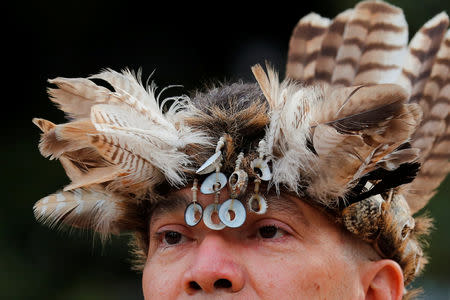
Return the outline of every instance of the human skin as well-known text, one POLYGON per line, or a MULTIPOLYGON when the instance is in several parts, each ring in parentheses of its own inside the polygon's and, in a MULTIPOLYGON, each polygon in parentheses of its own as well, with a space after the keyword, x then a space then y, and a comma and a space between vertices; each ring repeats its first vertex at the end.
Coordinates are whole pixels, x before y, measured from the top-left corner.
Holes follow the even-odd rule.
MULTIPOLYGON (((149 251, 143 274, 142 284, 145 299, 327 299, 402 299, 403 279, 402 272, 398 264, 391 260, 380 259, 369 245, 353 238, 321 212, 297 198, 286 194, 276 197, 266 197, 270 206, 263 216, 248 212, 246 222, 239 228, 226 228, 220 231, 210 230, 201 222, 194 227, 186 226, 184 219, 184 209, 192 197, 191 188, 183 188, 171 194, 169 201, 177 202, 172 207, 158 210, 151 218, 149 251)), ((204 208, 215 200, 213 196, 198 193, 198 201, 204 208)), ((230 197, 225 188, 220 196, 222 202, 230 197)))

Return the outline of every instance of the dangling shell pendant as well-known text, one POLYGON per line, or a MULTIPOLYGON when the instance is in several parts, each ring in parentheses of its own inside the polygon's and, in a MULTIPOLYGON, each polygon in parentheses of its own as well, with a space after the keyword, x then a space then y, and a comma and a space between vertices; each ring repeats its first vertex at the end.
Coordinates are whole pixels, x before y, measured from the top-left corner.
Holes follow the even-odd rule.
POLYGON ((246 211, 244 206, 239 200, 235 199, 229 199, 221 204, 219 211, 219 217, 222 222, 228 227, 235 228, 239 227, 245 222, 246 218, 246 211))
POLYGON ((233 193, 235 193, 236 197, 240 195, 245 193, 247 187, 248 181, 248 176, 246 172, 240 169, 235 171, 230 175, 228 182, 230 188, 233 193))
POLYGON ((267 209, 267 203, 264 197, 259 194, 260 193, 256 193, 252 195, 252 196, 248 201, 248 207, 251 212, 258 214, 262 214, 266 213, 267 209))
POLYGON ((218 190, 221 190, 227 183, 227 178, 224 173, 219 172, 217 175, 217 173, 213 173, 208 176, 202 183, 200 189, 200 191, 204 194, 212 194, 216 192, 215 187, 217 177, 218 179, 218 183, 220 183, 218 190))
POLYGON ((259 179, 264 180, 262 181, 267 181, 271 180, 272 176, 272 174, 269 166, 267 161, 260 158, 256 158, 258 159, 254 159, 251 163, 251 167, 257 175, 259 179))
POLYGON ((227 226, 223 223, 221 221, 218 214, 219 214, 220 207, 221 205, 217 203, 212 203, 205 208, 203 215, 203 221, 205 225, 206 226, 210 229, 215 230, 221 230, 227 226))
POLYGON ((193 202, 186 207, 185 214, 185 221, 188 226, 193 226, 197 225, 202 218, 203 216, 203 209, 201 205, 197 203, 193 202))
POLYGON ((210 157, 209 157, 207 161, 203 163, 203 165, 199 168, 197 169, 196 173, 199 174, 207 174, 212 172, 216 170, 216 168, 220 163, 222 159, 222 152, 220 151, 218 151, 210 157))

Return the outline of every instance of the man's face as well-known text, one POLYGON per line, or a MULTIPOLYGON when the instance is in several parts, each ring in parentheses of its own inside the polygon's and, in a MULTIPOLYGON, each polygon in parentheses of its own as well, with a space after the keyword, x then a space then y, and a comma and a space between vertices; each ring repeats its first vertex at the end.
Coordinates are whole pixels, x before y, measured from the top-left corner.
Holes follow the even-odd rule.
MULTIPOLYGON (((150 241, 148 257, 143 274, 143 288, 145 299, 182 299, 187 298, 212 299, 216 298, 226 299, 358 299, 362 293, 358 260, 352 256, 345 239, 337 226, 316 209, 290 195, 267 196, 268 210, 263 216, 248 212, 246 222, 239 228, 226 228, 220 231, 210 230, 201 222, 194 227, 187 226, 184 220, 184 212, 192 197, 191 188, 185 188, 171 194, 167 200, 171 207, 157 209, 153 215, 150 226, 150 241)), ((214 201, 214 196, 198 193, 198 201, 204 208, 214 201)), ((221 193, 221 202, 229 198, 228 192, 224 188, 221 193)))

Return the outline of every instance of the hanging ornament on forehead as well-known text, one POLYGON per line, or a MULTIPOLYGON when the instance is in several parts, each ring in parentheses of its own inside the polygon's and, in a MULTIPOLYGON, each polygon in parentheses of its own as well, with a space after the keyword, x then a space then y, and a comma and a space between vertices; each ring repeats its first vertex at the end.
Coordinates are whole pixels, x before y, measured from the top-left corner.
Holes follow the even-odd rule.
MULTIPOLYGON (((203 221, 205 225, 209 228, 213 230, 221 230, 227 226, 221 221, 219 216, 219 212, 221 205, 219 202, 220 192, 219 185, 217 182, 214 186, 215 192, 214 201, 215 202, 207 206, 203 214, 203 221)), ((217 168, 218 169, 220 168, 220 164, 217 168)))
POLYGON ((221 150, 224 145, 224 137, 221 137, 218 142, 215 153, 195 172, 198 174, 207 174, 215 171, 206 178, 201 185, 200 189, 203 194, 214 194, 214 202, 206 207, 203 213, 203 223, 209 228, 213 230, 222 230, 226 225, 221 222, 219 216, 220 202, 219 204, 220 190, 227 184, 227 179, 225 175, 220 172, 222 158, 222 154, 221 150))
POLYGON ((234 171, 230 176, 228 182, 230 189, 236 196, 237 197, 244 194, 246 190, 248 182, 248 175, 245 171, 240 168, 243 158, 243 152, 241 152, 238 156, 236 163, 236 166, 234 171))
POLYGON ((261 181, 259 178, 256 178, 254 182, 254 192, 250 198, 249 199, 247 204, 250 211, 257 214, 264 214, 267 210, 267 203, 265 199, 259 192, 260 185, 261 181))
POLYGON ((242 151, 237 158, 235 170, 230 177, 228 183, 231 190, 231 199, 229 199, 222 204, 219 210, 219 217, 222 223, 229 227, 234 228, 240 227, 244 223, 246 219, 246 211, 244 205, 240 201, 236 199, 240 194, 244 193, 247 186, 248 176, 246 172, 240 169, 240 167, 243 157, 242 151))
POLYGON ((192 194, 192 203, 187 206, 185 212, 185 220, 186 224, 190 226, 194 226, 197 225, 202 218, 203 214, 203 207, 199 204, 197 202, 198 180, 194 179, 193 187, 191 189, 193 193, 192 194))
POLYGON ((260 185, 262 181, 269 181, 272 177, 272 173, 268 163, 268 159, 265 154, 267 152, 265 140, 260 140, 258 147, 259 157, 255 159, 251 162, 251 167, 257 177, 254 182, 254 193, 249 199, 247 204, 250 211, 257 214, 264 214, 267 210, 267 203, 264 197, 259 193, 260 185))
POLYGON ((215 154, 210 157, 196 172, 196 173, 201 175, 206 174, 213 173, 206 177, 202 183, 200 189, 203 194, 212 194, 216 192, 215 185, 218 184, 218 190, 220 190, 225 186, 227 182, 227 178, 224 174, 220 172, 221 163, 222 159, 222 153, 221 149, 224 145, 224 137, 221 137, 217 144, 215 154))
POLYGON ((259 143, 258 147, 259 157, 255 159, 251 162, 251 166, 252 170, 256 173, 257 177, 263 181, 267 181, 271 180, 272 176, 272 174, 268 163, 269 159, 265 157, 267 152, 265 140, 261 140, 259 143))

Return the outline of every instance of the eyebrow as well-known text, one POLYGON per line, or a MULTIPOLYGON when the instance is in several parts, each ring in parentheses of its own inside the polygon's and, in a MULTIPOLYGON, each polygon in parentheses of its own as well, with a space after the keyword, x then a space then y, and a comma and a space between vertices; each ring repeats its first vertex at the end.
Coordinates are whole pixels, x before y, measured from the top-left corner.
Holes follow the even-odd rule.
POLYGON ((266 198, 268 204, 268 208, 273 212, 275 211, 285 215, 291 216, 301 221, 306 227, 310 227, 310 223, 304 214, 303 210, 297 202, 303 201, 298 197, 294 200, 294 196, 290 196, 286 195, 286 196, 274 194, 269 194, 266 198))
MULTIPOLYGON (((268 204, 268 210, 271 212, 278 213, 289 216, 298 220, 307 227, 310 227, 310 223, 306 217, 301 206, 295 201, 302 201, 301 199, 295 196, 286 194, 279 195, 272 191, 265 195, 264 196, 268 204)), ((150 224, 154 223, 172 213, 178 213, 185 210, 185 209, 192 201, 188 194, 182 194, 174 192, 167 195, 164 200, 160 201, 153 209, 150 218, 150 224)), ((252 193, 248 193, 243 199, 247 200, 252 193)))
POLYGON ((183 210, 193 201, 188 196, 184 194, 171 193, 166 196, 164 200, 160 201, 153 209, 150 216, 150 224, 155 222, 160 219, 162 219, 166 215, 175 212, 177 212, 183 209, 183 210))

